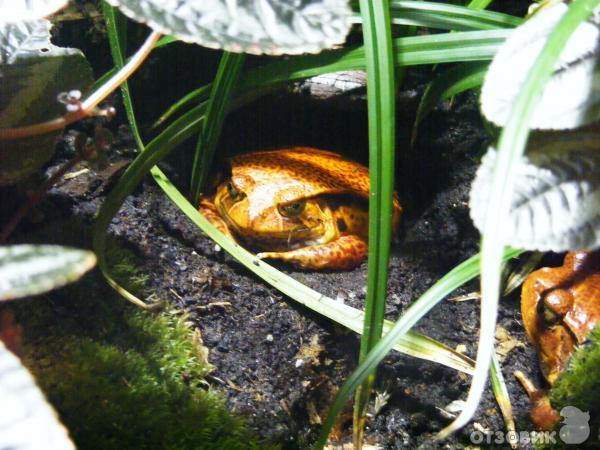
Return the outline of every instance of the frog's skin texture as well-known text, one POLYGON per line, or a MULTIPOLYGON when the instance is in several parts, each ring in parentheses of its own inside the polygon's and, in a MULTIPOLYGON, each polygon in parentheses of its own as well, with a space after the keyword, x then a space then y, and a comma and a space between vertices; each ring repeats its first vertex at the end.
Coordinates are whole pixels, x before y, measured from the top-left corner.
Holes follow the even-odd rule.
MULTIPOLYGON (((199 211, 220 230, 233 239, 261 252, 257 257, 281 260, 298 267, 309 269, 348 270, 360 265, 367 255, 369 176, 367 168, 332 152, 302 147, 269 150, 239 155, 230 159, 231 176, 219 185, 213 197, 202 197, 199 211)), ((393 228, 397 227, 401 212, 399 201, 394 197, 393 228)))
MULTIPOLYGON (((521 310, 525 328, 530 339, 538 351, 540 358, 540 366, 543 375, 551 386, 567 366, 570 358, 578 345, 583 344, 589 334, 600 321, 600 251, 592 252, 579 251, 567 253, 562 267, 553 268, 542 268, 530 274, 523 285, 521 297, 521 310)), ((545 392, 537 390, 521 373, 517 375, 534 402, 531 414, 533 423, 544 429, 551 428, 561 417, 552 409, 545 392)))

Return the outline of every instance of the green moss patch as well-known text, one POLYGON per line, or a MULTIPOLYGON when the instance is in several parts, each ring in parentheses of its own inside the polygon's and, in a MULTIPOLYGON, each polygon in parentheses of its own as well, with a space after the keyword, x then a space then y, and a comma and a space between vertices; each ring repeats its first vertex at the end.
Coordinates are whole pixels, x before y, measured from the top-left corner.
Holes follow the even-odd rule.
MULTIPOLYGON (((96 272, 74 285, 44 297, 13 303, 18 320, 25 330, 23 360, 32 371, 71 434, 79 449, 250 449, 267 448, 246 429, 242 420, 228 411, 220 394, 210 388, 204 378, 211 369, 205 361, 200 343, 183 317, 166 312, 152 313, 140 310, 128 304, 108 287, 96 272)), ((118 267, 121 279, 127 280, 128 288, 140 287, 144 280, 120 254, 118 267)))

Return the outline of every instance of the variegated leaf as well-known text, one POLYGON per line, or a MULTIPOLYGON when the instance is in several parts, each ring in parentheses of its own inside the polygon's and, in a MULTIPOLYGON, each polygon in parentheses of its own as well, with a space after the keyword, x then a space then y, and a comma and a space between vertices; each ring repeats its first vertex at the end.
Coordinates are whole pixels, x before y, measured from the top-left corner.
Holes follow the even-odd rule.
MULTIPOLYGON (((554 74, 547 84, 539 101, 531 121, 531 129, 571 129, 596 121, 600 119, 600 65, 598 61, 600 54, 600 28, 595 21, 587 21, 582 23, 569 39, 555 67, 554 74)), ((499 126, 504 126, 510 116, 513 104, 528 73, 545 44, 551 32, 568 8, 564 3, 545 8, 516 29, 498 51, 486 75, 481 94, 481 111, 488 120, 499 126)))
MULTIPOLYGON (((533 250, 559 252, 578 249, 594 249, 600 247, 600 140, 596 134, 571 133, 567 136, 555 136, 550 140, 546 138, 544 143, 534 141, 530 151, 518 166, 510 216, 504 227, 504 242, 512 247, 533 250)), ((489 202, 490 188, 497 150, 490 148, 482 161, 472 186, 470 201, 470 215, 478 229, 482 230, 485 212, 489 202)))
POLYGON ((119 7, 124 14, 133 19, 147 24, 154 29, 164 33, 172 34, 184 41, 229 51, 256 54, 289 54, 312 53, 343 43, 350 27, 350 9, 347 0, 182 0, 178 1, 166 0, 107 0, 111 5, 119 7))
POLYGON ((10 23, 33 20, 39 19, 50 15, 67 5, 68 0, 0 0, 0 22, 10 23))
POLYGON ((59 421, 53 409, 48 403, 29 372, 22 365, 17 357, 8 350, 0 340, 0 399, 2 399, 0 410, 0 449, 29 450, 37 449, 58 450, 70 450, 75 448, 68 435, 67 431, 59 421))
POLYGON ((26 245, 0 246, 0 301, 13 299, 31 295, 37 295, 72 282, 78 279, 95 265, 96 261, 95 255, 89 251, 54 245, 26 245))
MULTIPOLYGON (((77 90, 84 91, 94 82, 91 67, 82 53, 77 49, 54 46, 50 41, 51 23, 43 18, 39 20, 10 24, 0 23, 0 128, 9 128, 38 123, 61 116, 65 113, 65 105, 57 101, 57 95, 64 91, 77 90)), ((58 132, 18 140, 2 142, 0 154, 0 186, 14 183, 39 170, 41 166, 51 158, 54 153, 54 141, 58 132)))

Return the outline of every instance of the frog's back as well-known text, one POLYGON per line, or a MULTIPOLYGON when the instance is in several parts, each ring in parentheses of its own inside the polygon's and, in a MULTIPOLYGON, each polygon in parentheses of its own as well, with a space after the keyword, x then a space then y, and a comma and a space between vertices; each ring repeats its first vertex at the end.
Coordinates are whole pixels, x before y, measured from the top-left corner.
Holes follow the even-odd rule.
POLYGON ((327 194, 349 194, 368 199, 369 191, 369 176, 368 169, 360 164, 344 158, 336 153, 304 147, 293 147, 283 149, 242 154, 231 158, 232 178, 243 187, 250 179, 256 183, 267 184, 273 189, 288 192, 294 192, 297 198, 304 198, 327 194))

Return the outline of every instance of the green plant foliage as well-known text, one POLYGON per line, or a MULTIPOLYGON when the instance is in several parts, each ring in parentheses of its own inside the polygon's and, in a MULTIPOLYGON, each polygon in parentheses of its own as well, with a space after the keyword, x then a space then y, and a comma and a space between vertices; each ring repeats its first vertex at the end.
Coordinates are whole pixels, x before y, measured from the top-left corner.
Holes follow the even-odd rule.
MULTIPOLYGON (((369 221, 367 295, 365 303, 365 313, 359 358, 360 363, 381 338, 384 319, 392 228, 395 156, 395 77, 389 5, 389 1, 375 2, 360 0, 360 7, 363 20, 363 35, 366 60, 368 90, 369 168, 370 181, 369 204, 369 221)), ((357 391, 355 399, 353 439, 355 448, 361 449, 367 409, 375 376, 373 372, 357 391)))
POLYGON ((96 259, 93 252, 55 245, 31 245, 23 244, 10 246, 0 247, 0 301, 14 299, 27 296, 37 295, 62 286, 77 280, 95 265, 96 259))
MULTIPOLYGON (((242 421, 228 412, 219 393, 211 390, 203 379, 211 368, 204 360, 202 350, 185 318, 167 313, 154 314, 141 310, 119 300, 116 295, 98 276, 86 278, 83 282, 58 292, 46 303, 23 302, 16 305, 17 316, 25 331, 24 360, 57 410, 79 448, 108 450, 113 449, 260 449, 269 447, 261 444, 246 430, 242 421)), ((138 292, 143 288, 144 276, 133 268, 132 264, 123 252, 111 247, 110 258, 119 278, 128 288, 138 292)))
MULTIPOLYGON (((56 100, 59 93, 76 89, 84 92, 93 82, 91 67, 82 53, 78 49, 57 47, 50 42, 51 23, 44 19, 40 20, 10 24, 0 22, 0 129, 29 125, 55 118, 65 113, 65 106, 56 100)), ((0 150, 0 186, 14 183, 38 171, 54 154, 54 140, 59 133, 55 132, 14 141, 3 141, 0 150)))

